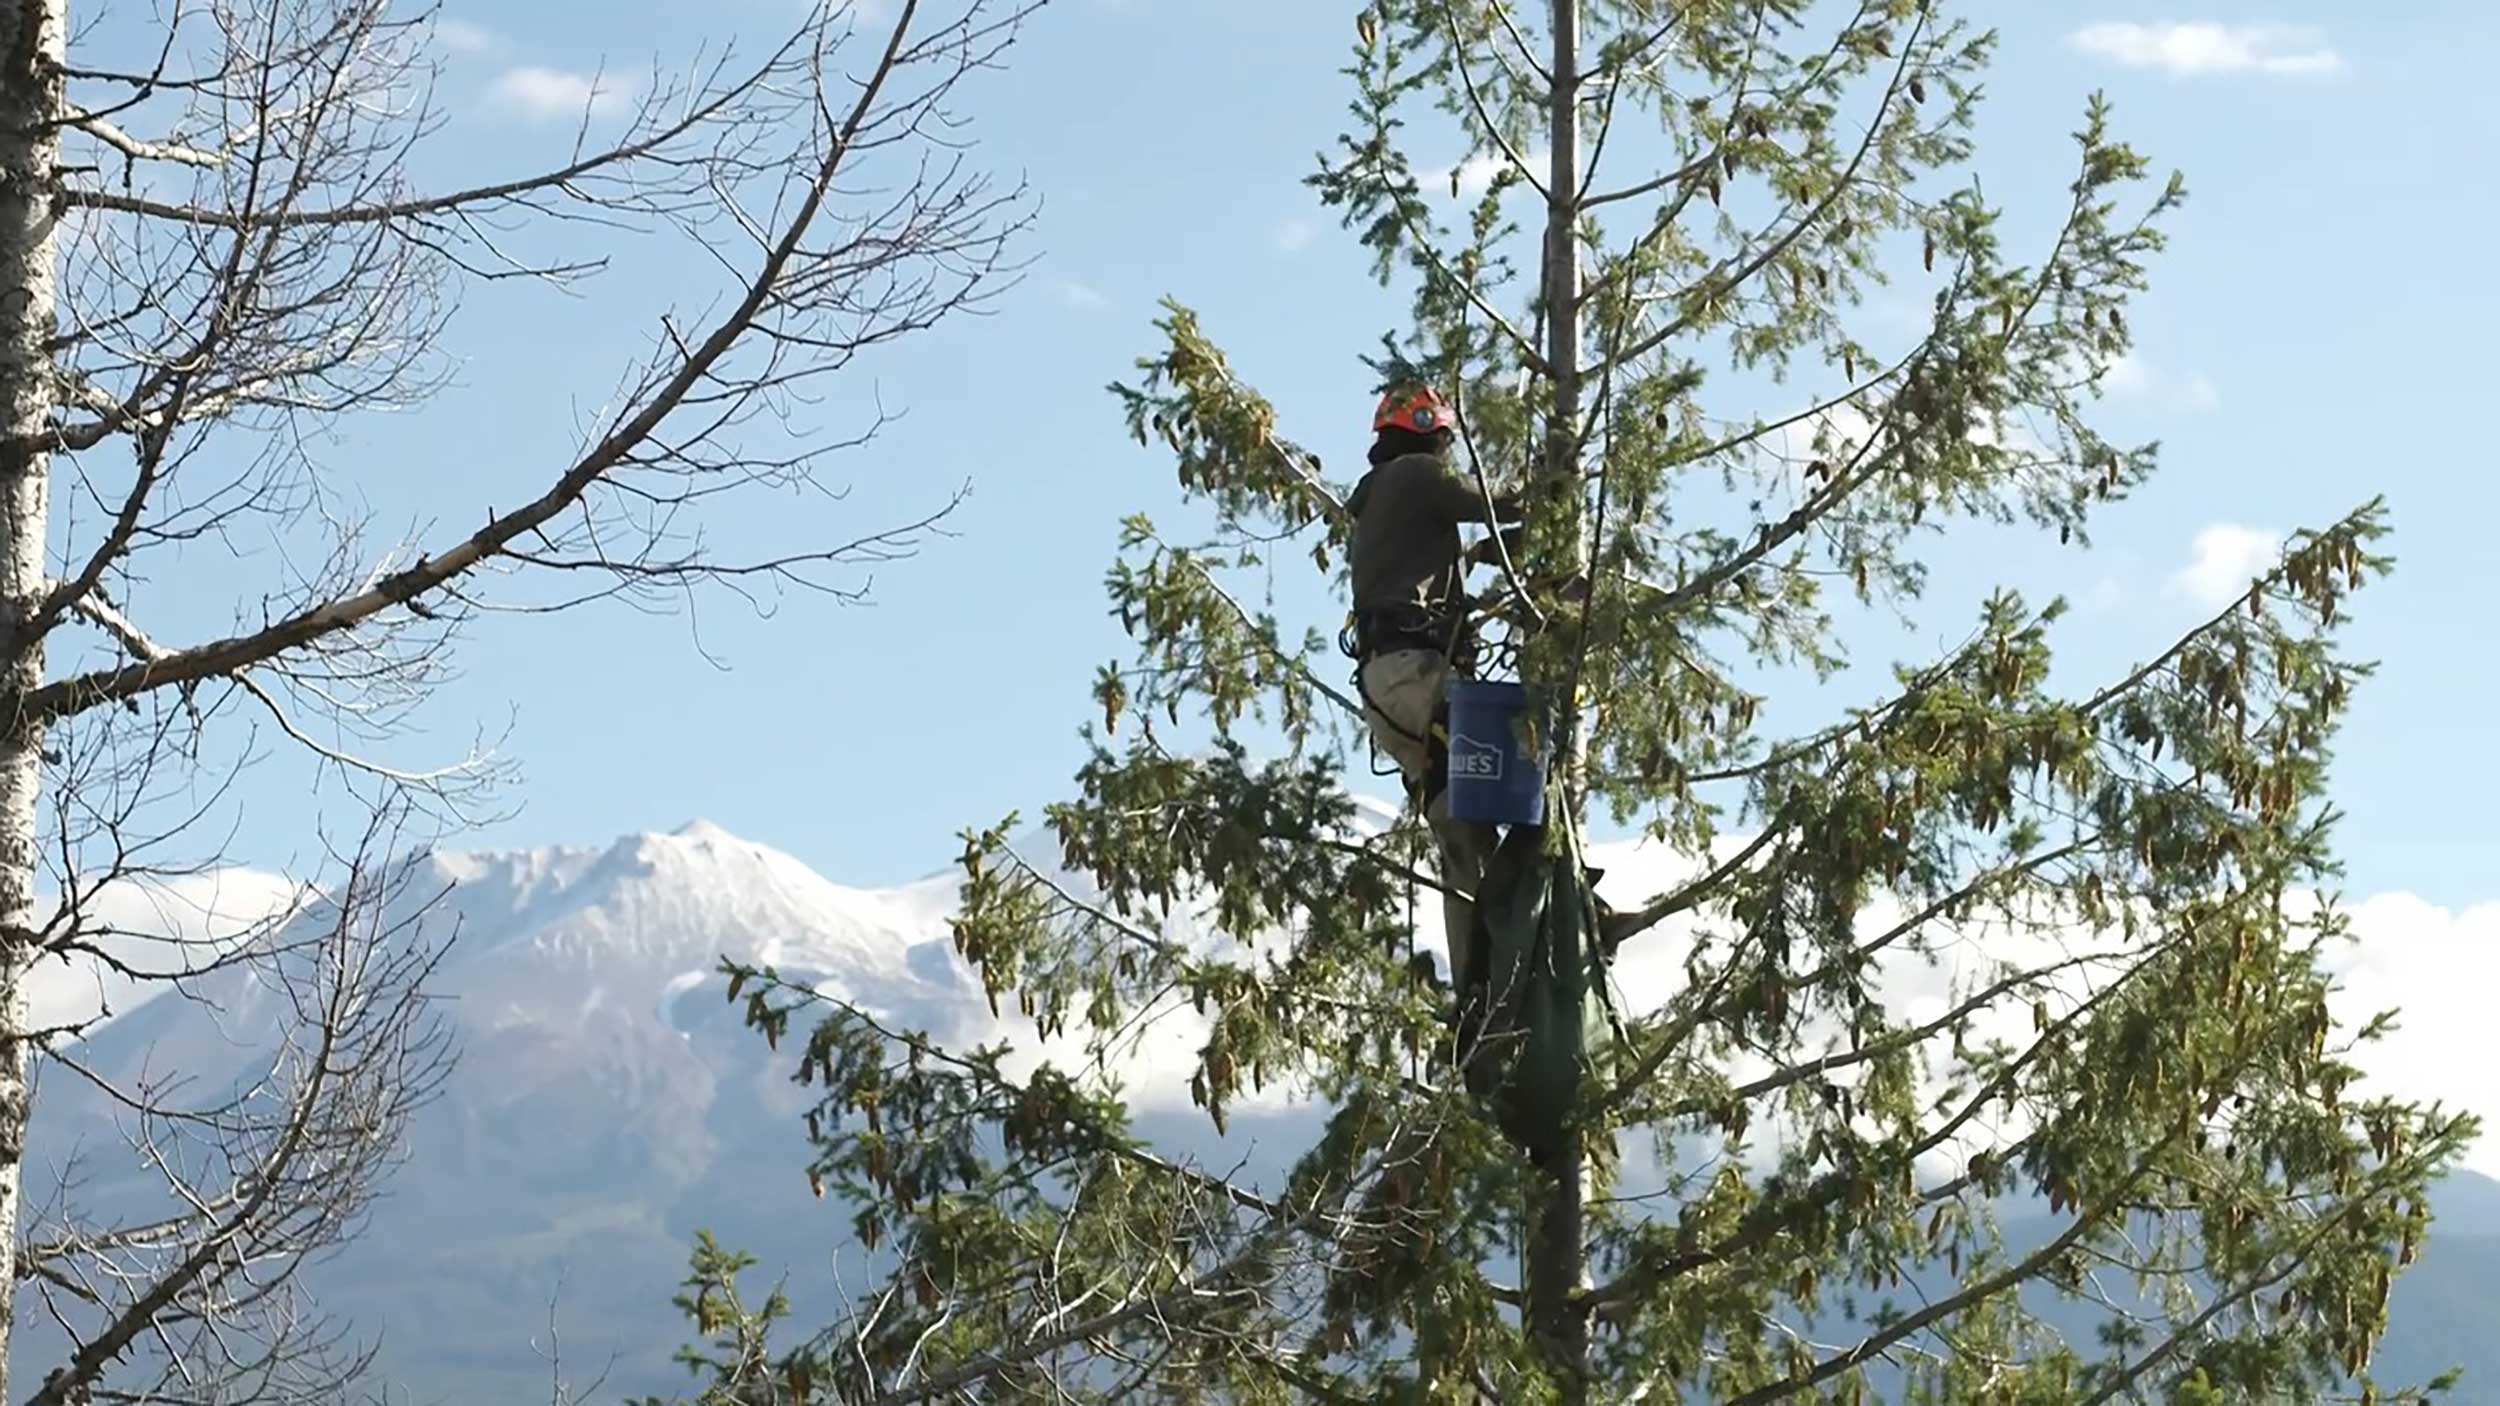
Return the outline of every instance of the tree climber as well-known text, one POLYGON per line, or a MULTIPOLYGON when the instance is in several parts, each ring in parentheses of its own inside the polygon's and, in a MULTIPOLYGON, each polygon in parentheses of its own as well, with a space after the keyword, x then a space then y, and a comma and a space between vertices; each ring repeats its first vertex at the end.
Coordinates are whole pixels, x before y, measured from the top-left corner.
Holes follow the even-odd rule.
POLYGON ((1461 547, 1460 526, 1469 522, 1501 527, 1517 523, 1519 495, 1491 495, 1457 475, 1449 464, 1456 420, 1447 402, 1429 386, 1393 386, 1375 410, 1371 468, 1347 502, 1353 521, 1351 545, 1352 621, 1348 651, 1357 660, 1356 681, 1373 741, 1398 764, 1411 803, 1422 811, 1440 849, 1444 916, 1453 988, 1465 992, 1474 892, 1496 841, 1493 827, 1454 820, 1447 811, 1446 690, 1448 679, 1472 675, 1474 642, 1464 578, 1468 565, 1497 559, 1497 538, 1489 536, 1471 550, 1461 547))

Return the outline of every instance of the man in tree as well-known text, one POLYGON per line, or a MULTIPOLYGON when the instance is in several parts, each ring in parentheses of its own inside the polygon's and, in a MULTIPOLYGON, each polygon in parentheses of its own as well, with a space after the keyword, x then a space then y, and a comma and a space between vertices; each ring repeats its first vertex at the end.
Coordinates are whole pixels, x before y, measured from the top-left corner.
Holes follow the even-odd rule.
POLYGON ((1411 802, 1423 811, 1440 847, 1444 918, 1453 986, 1464 991, 1473 893, 1494 840, 1491 827, 1458 821, 1448 813, 1445 690, 1451 676, 1471 674, 1474 643, 1464 580, 1467 567, 1496 551, 1492 536, 1472 550, 1461 547, 1461 524, 1511 525, 1519 519, 1517 495, 1496 495, 1462 480, 1449 465, 1455 418, 1447 401, 1430 386, 1403 385, 1390 388, 1376 408, 1368 472, 1347 503, 1354 522, 1350 550, 1353 601, 1351 647, 1358 664, 1356 679, 1372 739, 1400 768, 1411 802))
POLYGON ((1991 39, 1942 0, 1495 3, 1367 0, 1355 13, 1356 123, 1312 180, 1414 307, 1387 354, 1465 402, 1470 457, 1530 468, 1532 530, 1504 559, 1520 680, 1555 700, 1546 831, 1518 903, 1540 945, 1492 1101, 1421 1059, 1446 1032, 1387 948, 1409 926, 1394 845, 1354 839, 1330 704, 1376 731, 1463 663, 1457 524, 1499 508, 1405 509, 1404 480, 1441 481, 1391 452, 1321 542, 1311 457, 1178 302, 1137 385, 1114 385, 1132 436, 1168 445, 1188 505, 1216 519, 1205 543, 1176 544, 1134 514, 1105 585, 1137 652, 1099 676, 1106 723, 1050 823, 1058 873, 1017 853, 1014 816, 966 836, 956 947, 1044 1036, 1081 1041, 1085 1066, 1015 1077, 1001 1044, 957 1052, 804 983, 736 967, 750 1022, 786 1051, 803 1010, 812 1178, 837 1187, 896 1268, 847 1316, 773 1357, 767 1315, 737 1308, 737 1263, 704 1246, 683 1299, 706 1335, 716 1400, 761 1396, 792 1375, 888 1406, 953 1399, 1814 1406, 2088 1406, 2429 1401, 2370 1375, 2393 1284, 2430 1227, 2429 1188, 2475 1136, 2473 1119, 2362 1093, 2351 1051, 2386 1027, 2338 1028, 2331 738, 2368 669, 2340 652, 2347 597, 2385 569, 2382 504, 2296 537, 2240 597, 2123 674, 2071 695, 2053 668, 2062 605, 1994 590, 1958 629, 1929 617, 1933 538, 1997 555, 2012 523, 2073 546, 2154 472, 2158 447, 2111 442, 2090 414, 2184 185, 2156 182, 2092 98, 2040 262, 2019 264, 1969 165, 1991 39), (1219 1172, 1134 1135, 1124 1075, 1162 1054, 1153 1028, 1199 1044, 1188 1090, 1222 1136, 1231 1107, 1259 1092, 1325 1103, 1328 1125, 1282 1176, 1219 1172), (1366 706, 1317 679, 1275 584, 1302 549, 1323 573, 1349 538, 1357 609, 1441 605, 1444 633, 1364 641, 1366 706), (1852 668, 1850 617, 1872 611, 1963 642, 1874 673, 1818 722, 1756 690, 1852 668), (1573 877, 1593 814, 1643 828, 1674 877, 1610 921, 1573 877), (1453 219, 1401 144, 1421 108, 1455 118, 1493 180, 1453 219), (1869 288, 1933 312, 1850 331, 1869 288), (1283 751, 1259 758, 1241 720, 1283 729, 1283 751), (1591 919, 1622 965, 1583 963, 1591 919), (1406 575, 1382 541, 1423 541, 1406 575))

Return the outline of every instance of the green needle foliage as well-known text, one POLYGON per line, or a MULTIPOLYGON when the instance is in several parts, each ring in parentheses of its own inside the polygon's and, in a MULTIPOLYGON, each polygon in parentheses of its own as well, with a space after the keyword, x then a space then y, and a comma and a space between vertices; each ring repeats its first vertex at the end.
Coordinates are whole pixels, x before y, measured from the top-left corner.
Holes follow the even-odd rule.
POLYGON ((1099 674, 1090 759, 1048 817, 1054 863, 1015 852, 1011 821, 966 835, 957 945, 992 997, 1087 1058, 1025 1074, 1002 1047, 956 1051, 766 972, 732 970, 753 1024, 799 1051, 819 1188, 838 1195, 887 1279, 824 1330, 794 1342, 735 1295, 741 1262, 708 1246, 686 1291, 715 1347, 692 1357, 711 1401, 1917 1402, 1975 1406, 2420 1400, 2426 1385, 2370 1381, 2391 1281, 2426 1233, 2425 1192, 2475 1132, 2468 1118, 2355 1094, 2354 1031, 2329 1020, 2327 958, 2350 934, 2335 901, 2328 749, 2364 667, 2335 646, 2348 597, 2386 569, 2379 504, 2299 535, 2230 608, 2088 693, 2050 687, 2060 609, 2002 591, 1977 604, 1959 647, 1868 679, 1841 648, 1834 610, 1919 608, 1940 537, 2012 528, 2069 545, 2156 469, 2155 446, 2111 443, 2088 422, 2181 184, 2153 182, 2096 97, 2076 130, 2071 182, 2038 247, 2015 252, 1967 164, 1990 38, 1923 0, 1589 0, 1545 16, 1494 0, 1373 0, 1356 15, 1350 129, 1311 180, 1412 308, 1373 363, 1382 378, 1422 373, 1460 398, 1468 464, 1533 487, 1530 525, 1488 602, 1494 664, 1564 699, 1552 840, 1568 854, 1593 811, 1687 858, 1689 880, 1600 922, 1599 961, 1664 947, 1681 978, 1648 992, 1617 984, 1570 1109, 1571 1156, 1531 1167, 1462 1088, 1431 963, 1413 958, 1417 827, 1367 833, 1348 786, 1371 788, 1327 621, 1285 619, 1276 580, 1341 571, 1345 493, 1178 303, 1117 403, 1139 442, 1164 445, 1205 528, 1184 541, 1137 517, 1105 585, 1136 650, 1099 674), (1326 1128, 1277 1184, 1253 1187, 1141 1144, 1105 1063, 1175 1018, 1204 1029, 1189 1084, 1218 1130, 1245 1093, 1277 1084, 1320 1100, 1326 1128), (1463 133, 1490 185, 1429 190, 1406 145, 1410 121, 1463 133), (1861 700, 1802 736, 1765 728, 1766 688, 1817 675, 1861 700), (1896 1010, 1881 982, 1950 951, 1963 975, 1943 1009, 1896 1010), (1864 295, 1895 282, 1925 302, 1923 327, 1864 316, 1864 295))

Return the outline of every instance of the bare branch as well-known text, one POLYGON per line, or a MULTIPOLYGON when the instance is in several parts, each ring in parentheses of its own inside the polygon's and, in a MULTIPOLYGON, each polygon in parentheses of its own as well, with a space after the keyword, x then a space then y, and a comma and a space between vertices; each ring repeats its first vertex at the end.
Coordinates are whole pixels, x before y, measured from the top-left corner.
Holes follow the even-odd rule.
POLYGON ((292 1022, 276 1031, 261 1068, 238 1070, 230 1092, 190 1109, 173 1100, 173 1087, 142 1079, 131 1089, 109 1084, 135 1116, 134 1149, 162 1181, 170 1213, 115 1230, 66 1223, 30 1243, 26 1257, 50 1283, 72 1283, 101 1316, 75 1328, 73 1354, 27 1400, 37 1406, 83 1401, 108 1367, 171 1326, 188 1323, 234 1347, 253 1342, 271 1366, 323 1367, 297 1386, 335 1390, 364 1360, 330 1353, 331 1340, 291 1297, 296 1268, 351 1233, 401 1151, 409 1118, 432 1098, 449 1068, 446 1037, 426 985, 445 949, 418 933, 424 910, 397 901, 414 871, 388 854, 393 818, 375 817, 342 886, 302 939, 274 933, 247 957, 256 981, 275 993, 292 1022))
POLYGON ((221 155, 174 143, 148 142, 130 135, 102 116, 91 116, 76 120, 73 125, 134 160, 162 161, 200 167, 212 167, 222 164, 224 159, 221 155))
POLYGON ((800 34, 747 80, 723 85, 712 97, 639 140, 590 153, 555 169, 497 182, 433 195, 313 209, 290 209, 266 212, 222 210, 89 189, 65 189, 60 198, 65 205, 216 228, 250 230, 310 226, 393 223, 428 216, 462 213, 481 207, 511 206, 541 194, 564 193, 600 173, 629 165, 669 150, 673 145, 719 118, 783 63, 807 37, 800 34))
MULTIPOLYGON (((717 372, 732 352, 752 339, 788 338, 776 319, 815 286, 839 295, 844 279, 889 268, 897 251, 851 244, 820 253, 805 243, 856 143, 874 128, 900 119, 878 105, 907 51, 908 23, 894 29, 876 66, 838 124, 792 216, 733 306, 646 391, 637 405, 535 499, 512 512, 495 516, 464 539, 347 595, 319 603, 250 633, 172 651, 159 659, 55 681, 29 693, 21 707, 30 719, 56 719, 165 686, 236 674, 346 631, 395 608, 418 608, 423 596, 496 559, 514 557, 516 544, 546 528, 620 470, 685 457, 660 439, 662 426, 678 413, 705 406, 717 372)), ((972 234, 940 227, 934 253, 942 259, 953 248, 995 240, 995 232, 972 234)), ((983 271, 976 267, 966 277, 977 283, 983 271)))

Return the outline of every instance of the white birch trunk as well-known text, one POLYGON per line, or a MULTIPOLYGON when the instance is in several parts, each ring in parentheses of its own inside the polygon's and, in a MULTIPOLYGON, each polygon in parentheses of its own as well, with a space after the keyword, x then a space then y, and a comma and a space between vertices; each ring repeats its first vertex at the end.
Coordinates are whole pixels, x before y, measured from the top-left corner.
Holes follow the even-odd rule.
MULTIPOLYGON (((42 640, 25 638, 23 629, 44 597, 49 455, 42 441, 51 420, 53 391, 47 344, 54 328, 56 209, 50 195, 58 162, 67 0, 0 0, 0 640, 6 692, 20 699, 42 681, 42 640)), ((33 967, 38 806, 42 783, 40 727, 20 724, 13 705, 0 732, 0 1400, 11 1399, 7 1357, 14 1317, 23 1151, 30 1107, 27 979, 33 967)))

